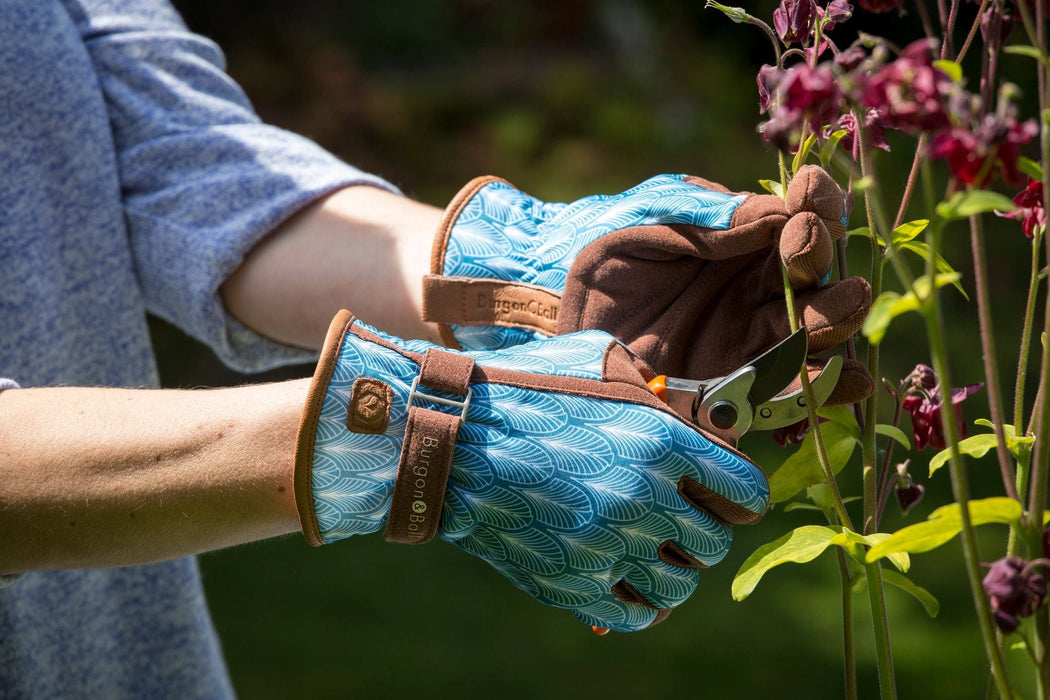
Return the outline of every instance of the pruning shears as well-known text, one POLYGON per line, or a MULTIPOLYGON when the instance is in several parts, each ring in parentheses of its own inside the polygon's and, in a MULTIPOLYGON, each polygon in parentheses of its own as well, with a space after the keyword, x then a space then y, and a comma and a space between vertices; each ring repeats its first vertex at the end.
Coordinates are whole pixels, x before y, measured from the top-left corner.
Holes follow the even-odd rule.
MULTIPOLYGON (((809 415, 802 389, 780 394, 802 371, 808 352, 808 335, 805 327, 801 327, 784 340, 728 375, 704 380, 691 380, 659 375, 649 382, 650 389, 680 415, 705 430, 735 445, 741 436, 749 430, 769 430, 797 423, 809 415)), ((829 397, 838 381, 842 366, 842 357, 832 356, 818 376, 811 380, 812 389, 819 408, 829 397)))
MULTIPOLYGON (((802 388, 781 394, 803 371, 808 351, 808 334, 805 327, 801 327, 784 340, 728 375, 704 380, 692 380, 658 375, 648 382, 650 389, 682 417, 734 445, 747 430, 769 430, 794 424, 808 417, 807 401, 802 388)), ((842 357, 832 355, 820 372, 810 383, 818 408, 827 401, 838 381, 842 367, 842 357)), ((592 626, 593 632, 601 637, 609 632, 608 628, 592 626)))

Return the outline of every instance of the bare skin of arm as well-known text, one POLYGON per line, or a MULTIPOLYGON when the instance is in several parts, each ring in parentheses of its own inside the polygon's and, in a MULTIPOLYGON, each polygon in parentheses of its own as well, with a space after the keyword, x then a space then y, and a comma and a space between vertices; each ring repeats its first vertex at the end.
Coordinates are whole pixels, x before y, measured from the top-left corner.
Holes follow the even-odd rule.
MULTIPOLYGON (((11 390, 0 394, 0 573, 132 565, 192 554, 298 531, 292 475, 296 433, 309 382, 304 380, 212 390, 146 390, 67 387, 11 390)), ((272 339, 305 347, 319 347, 334 312, 344 307, 386 331, 406 337, 437 339, 436 329, 420 321, 420 279, 429 269, 430 244, 442 211, 372 187, 350 187, 308 206, 262 241, 221 289, 230 312, 247 326, 272 339)))

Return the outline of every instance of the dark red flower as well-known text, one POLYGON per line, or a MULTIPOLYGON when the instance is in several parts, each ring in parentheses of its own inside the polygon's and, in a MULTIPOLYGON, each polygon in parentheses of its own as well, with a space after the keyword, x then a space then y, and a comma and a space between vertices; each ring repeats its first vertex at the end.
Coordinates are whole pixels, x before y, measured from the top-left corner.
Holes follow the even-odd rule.
POLYGON ((804 44, 810 35, 817 8, 814 0, 781 0, 780 4, 773 14, 774 27, 777 34, 785 45, 797 42, 804 44))
POLYGON ((992 611, 997 625, 1003 633, 1010 634, 1018 628, 1021 618, 1031 616, 1047 596, 1047 584, 1045 575, 1034 566, 1017 556, 1009 556, 994 562, 982 583, 984 589, 989 598, 992 611))
MULTIPOLYGON (((869 147, 889 151, 890 149, 880 116, 876 110, 868 110, 865 116, 864 125, 867 132, 867 143, 869 147)), ((839 147, 850 153, 854 150, 856 131, 856 121, 852 113, 846 113, 841 116, 835 125, 825 130, 825 135, 829 137, 832 132, 845 129, 846 133, 839 142, 839 147)))
POLYGON ((847 73, 851 72, 859 66, 868 56, 866 51, 861 45, 854 45, 840 52, 835 56, 834 61, 835 65, 841 70, 847 73))
POLYGON ((1018 210, 1001 215, 1006 218, 1020 220, 1024 234, 1031 239, 1037 226, 1045 228, 1047 219, 1044 204, 1042 181, 1030 179, 1026 187, 1012 199, 1018 210))
POLYGON ((912 132, 933 131, 950 125, 948 106, 949 98, 955 87, 950 77, 943 71, 933 66, 933 51, 936 43, 927 40, 919 40, 909 45, 896 60, 883 67, 871 78, 861 83, 861 99, 869 108, 876 109, 882 117, 886 127, 912 132))
POLYGON ((1034 121, 1018 122, 1011 116, 1004 117, 997 114, 990 114, 985 116, 978 128, 973 131, 959 127, 952 128, 937 134, 931 139, 927 152, 929 156, 947 160, 953 176, 963 183, 982 187, 988 184, 995 172, 995 166, 999 167, 1004 179, 1010 182, 1017 182, 1024 178, 1017 165, 1020 154, 1019 146, 1031 140, 1039 131, 1034 121))
POLYGON ((808 418, 805 418, 800 421, 790 425, 777 428, 772 431, 772 437, 774 441, 778 446, 783 447, 793 444, 800 444, 808 433, 810 429, 810 424, 808 418))
POLYGON ((766 139, 777 145, 781 150, 790 151, 797 147, 799 138, 804 130, 818 134, 824 126, 837 120, 841 112, 843 97, 839 84, 831 68, 826 63, 814 67, 800 63, 780 72, 771 80, 776 84, 776 100, 771 106, 771 118, 758 128, 766 139))
POLYGON ((898 8, 902 5, 902 0, 858 0, 858 5, 862 8, 870 12, 877 13, 887 12, 898 8))
POLYGON ((989 51, 996 51, 1008 41, 1012 33, 1014 24, 1014 18, 1009 8, 1001 6, 997 3, 990 3, 987 9, 981 17, 981 33, 986 46, 989 51))
POLYGON ((760 113, 764 114, 768 110, 771 105, 775 89, 779 79, 779 72, 777 68, 771 65, 767 64, 761 67, 756 77, 760 102, 760 113))
MULTIPOLYGON (((910 414, 912 422, 915 447, 920 450, 928 446, 937 450, 943 450, 947 445, 943 429, 941 416, 944 400, 941 386, 937 383, 931 388, 925 388, 933 371, 924 365, 918 365, 912 375, 911 387, 902 401, 902 408, 910 414)), ((964 399, 982 388, 984 384, 972 384, 951 390, 950 404, 959 433, 960 438, 966 436, 966 427, 963 418, 961 403, 964 399)))

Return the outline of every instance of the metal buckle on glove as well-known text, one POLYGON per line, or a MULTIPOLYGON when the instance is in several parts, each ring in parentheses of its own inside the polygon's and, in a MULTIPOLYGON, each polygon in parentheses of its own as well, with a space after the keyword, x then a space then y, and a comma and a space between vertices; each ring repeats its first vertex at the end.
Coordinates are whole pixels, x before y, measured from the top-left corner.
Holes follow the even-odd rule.
POLYGON ((418 374, 413 380, 407 401, 406 407, 406 411, 412 407, 417 398, 435 403, 456 407, 460 409, 459 421, 461 426, 466 417, 472 397, 473 392, 471 387, 467 387, 467 392, 464 400, 460 401, 454 399, 450 399, 425 393, 418 390, 420 377, 418 374))

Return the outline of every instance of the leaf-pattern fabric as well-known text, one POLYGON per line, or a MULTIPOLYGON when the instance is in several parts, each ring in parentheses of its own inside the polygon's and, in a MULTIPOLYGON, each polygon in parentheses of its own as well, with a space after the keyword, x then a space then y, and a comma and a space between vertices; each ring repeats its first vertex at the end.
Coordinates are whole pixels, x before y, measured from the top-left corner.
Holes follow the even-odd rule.
MULTIPOLYGON (((673 415, 642 405, 492 383, 475 383, 468 413, 458 435, 438 536, 485 560, 518 587, 544 603, 571 610, 583 622, 628 632, 651 624, 657 612, 643 605, 620 602, 610 590, 622 578, 658 608, 674 607, 686 599, 697 585, 697 570, 673 567, 657 558, 657 547, 671 539, 706 566, 722 560, 731 543, 731 529, 685 502, 676 489, 680 477, 687 476, 758 513, 764 511, 769 493, 764 475, 747 460, 719 446, 673 415)), ((389 509, 407 417, 406 403, 411 382, 419 373, 419 364, 400 353, 347 332, 320 410, 312 468, 313 506, 324 543, 383 529, 389 509), (351 387, 357 377, 377 378, 391 386, 393 397, 388 428, 383 435, 352 433, 344 427, 351 387)), ((503 350, 471 353, 478 366, 538 374, 602 380, 602 361, 613 338, 602 331, 582 331, 503 350)), ((421 341, 402 341, 367 330, 410 352, 425 352, 431 345, 421 341)), ((429 408, 456 412, 454 408, 428 403, 429 408)))
MULTIPOLYGON (((534 284, 561 294, 570 268, 580 251, 601 237, 614 231, 637 226, 681 224, 722 230, 729 228, 733 213, 746 196, 707 190, 683 181, 686 175, 657 175, 620 194, 589 196, 570 203, 545 203, 518 190, 504 181, 494 181, 481 188, 466 204, 456 221, 446 245, 443 274, 448 276, 505 280, 534 284)), ((487 349, 508 347, 544 337, 542 333, 525 329, 488 326, 452 326, 456 339, 464 349, 487 349)))

